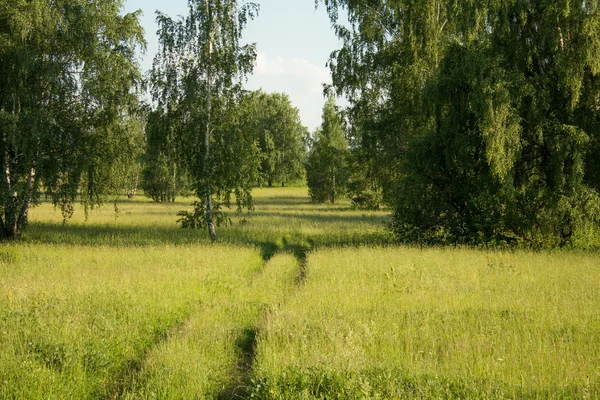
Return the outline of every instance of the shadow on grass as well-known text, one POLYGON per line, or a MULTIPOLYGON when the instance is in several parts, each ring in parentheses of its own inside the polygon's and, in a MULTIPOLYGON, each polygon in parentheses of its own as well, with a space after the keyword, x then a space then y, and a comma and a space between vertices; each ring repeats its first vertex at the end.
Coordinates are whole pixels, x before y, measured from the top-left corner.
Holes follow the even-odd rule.
MULTIPOLYGON (((217 230, 219 237, 218 243, 256 247, 260 249, 262 259, 266 262, 279 250, 291 251, 300 262, 305 257, 307 242, 310 248, 341 246, 379 245, 392 243, 391 235, 383 226, 389 217, 381 213, 355 212, 347 205, 314 205, 306 193, 301 194, 275 188, 261 191, 261 196, 255 197, 256 211, 249 214, 228 213, 235 221, 239 216, 243 224, 235 222, 230 227, 222 227, 217 230), (270 206, 276 206, 271 212, 270 206)), ((138 247, 162 245, 207 245, 211 243, 205 230, 182 229, 177 223, 176 211, 190 207, 193 198, 179 198, 177 202, 160 205, 147 198, 138 196, 133 199, 119 199, 119 206, 126 215, 139 215, 144 221, 172 219, 172 223, 161 225, 143 222, 136 226, 136 216, 131 216, 126 222, 117 218, 114 222, 94 223, 93 219, 87 222, 68 221, 64 224, 57 222, 31 222, 24 236, 26 242, 40 244, 61 245, 129 247, 138 247)))
POLYGON ((268 241, 266 242, 260 242, 259 245, 261 252, 261 256, 265 264, 266 263, 275 255, 275 254, 281 250, 280 245, 279 247, 277 243, 268 241))
POLYGON ((247 390, 250 386, 251 372, 254 364, 258 334, 258 330, 254 327, 246 327, 236 341, 236 345, 240 355, 236 364, 238 379, 229 386, 224 387, 222 391, 216 395, 217 399, 227 400, 237 398, 247 398, 249 394, 247 390))
MULTIPOLYGON (((234 224, 228 227, 223 227, 218 230, 219 238, 218 243, 223 244, 258 247, 265 263, 277 252, 283 250, 290 250, 300 261, 305 251, 296 245, 305 245, 310 241, 310 247, 354 246, 365 245, 384 245, 393 243, 392 235, 383 226, 384 216, 365 217, 350 215, 319 215, 315 213, 307 215, 291 214, 289 227, 282 224, 261 224, 254 221, 249 225, 234 224), (318 224, 317 231, 309 234, 295 231, 298 218, 313 221, 318 224), (328 226, 341 222, 348 222, 352 223, 363 222, 354 229, 336 230, 334 226, 328 226)), ((67 224, 32 221, 22 239, 25 243, 56 245, 127 247, 140 247, 162 245, 184 246, 189 245, 209 245, 211 242, 205 230, 184 229, 174 223, 168 226, 123 225, 118 223, 96 224, 90 222, 78 223, 68 221, 67 224)), ((266 212, 252 215, 273 216, 266 212)))
POLYGON ((283 206, 287 207, 292 206, 308 206, 313 203, 311 203, 308 198, 293 196, 273 196, 269 197, 260 197, 254 198, 256 205, 263 206, 261 205, 270 206, 283 206))
POLYGON ((315 243, 311 238, 307 238, 307 240, 302 240, 298 242, 289 241, 287 238, 283 238, 282 240, 284 244, 284 249, 290 252, 296 259, 298 263, 298 272, 296 278, 296 284, 299 285, 303 284, 305 282, 307 274, 307 256, 310 251, 313 250, 315 243))
POLYGON ((357 223, 378 224, 381 226, 391 219, 386 215, 374 215, 365 213, 358 216, 356 213, 350 214, 351 210, 343 209, 334 211, 337 212, 342 211, 342 214, 329 214, 335 210, 328 210, 322 212, 316 211, 308 211, 304 210, 299 213, 294 211, 286 212, 272 212, 253 212, 251 217, 279 217, 306 220, 310 222, 325 223, 357 223))
POLYGON ((207 235, 203 232, 183 229, 175 225, 168 227, 121 226, 114 224, 105 225, 81 223, 70 223, 62 224, 43 222, 31 222, 24 236, 26 242, 38 244, 94 246, 147 246, 164 244, 179 245, 207 243, 207 235))

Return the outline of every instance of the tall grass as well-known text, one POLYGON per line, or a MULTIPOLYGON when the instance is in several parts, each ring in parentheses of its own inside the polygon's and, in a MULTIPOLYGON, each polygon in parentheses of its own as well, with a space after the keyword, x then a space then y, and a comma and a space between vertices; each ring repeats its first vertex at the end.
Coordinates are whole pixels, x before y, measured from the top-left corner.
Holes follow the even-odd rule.
POLYGON ((326 398, 452 397, 456 398, 599 397, 600 367, 600 266, 597 255, 569 253, 488 253, 481 251, 446 249, 363 249, 319 250, 309 256, 306 286, 282 308, 278 310, 258 338, 256 369, 256 395, 267 398, 321 397, 326 398))
POLYGON ((144 398, 179 399, 205 397, 210 398, 234 398, 246 395, 247 378, 253 363, 256 334, 262 327, 262 315, 267 315, 286 295, 294 284, 298 266, 292 255, 281 254, 274 257, 265 265, 263 270, 245 285, 233 287, 194 315, 186 324, 166 341, 155 347, 148 356, 143 368, 132 389, 125 397, 130 399, 144 398))
MULTIPOLYGON (((254 189, 255 212, 239 214, 230 209, 231 225, 217 229, 220 242, 246 246, 261 246, 283 240, 298 242, 310 240, 315 245, 325 246, 336 245, 357 245, 362 243, 381 244, 393 242, 391 234, 384 229, 384 224, 389 218, 384 211, 360 211, 350 209, 347 200, 335 205, 316 205, 310 203, 306 188, 254 189)), ((206 232, 183 229, 177 224, 177 211, 190 209, 193 199, 179 199, 177 203, 158 204, 138 195, 134 200, 120 199, 117 214, 111 204, 90 212, 87 222, 82 208, 77 207, 73 218, 63 223, 61 214, 54 211, 51 204, 45 202, 31 211, 31 223, 26 235, 26 241, 34 243, 56 244, 124 246, 144 246, 162 244, 202 244, 211 242, 206 232)))
POLYGON ((262 261, 255 250, 225 248, 221 246, 207 247, 169 247, 116 249, 104 247, 85 249, 60 246, 26 245, 2 248, 3 259, 0 265, 0 380, 0 398, 77 398, 114 397, 126 389, 132 377, 144 362, 148 350, 167 338, 193 315, 211 306, 237 287, 243 286, 260 267, 262 261))
POLYGON ((60 214, 46 203, 31 211, 31 226, 21 243, 0 245, 0 399, 131 398, 600 398, 600 265, 597 254, 578 252, 496 252, 462 249, 416 249, 393 246, 393 237, 383 228, 387 213, 351 210, 348 204, 316 205, 309 203, 305 188, 256 189, 256 212, 232 216, 233 225, 219 228, 219 244, 212 244, 204 231, 182 230, 176 223, 178 211, 189 208, 192 198, 172 204, 154 204, 143 198, 120 201, 118 214, 111 206, 93 211, 87 222, 81 209, 64 225, 60 214))

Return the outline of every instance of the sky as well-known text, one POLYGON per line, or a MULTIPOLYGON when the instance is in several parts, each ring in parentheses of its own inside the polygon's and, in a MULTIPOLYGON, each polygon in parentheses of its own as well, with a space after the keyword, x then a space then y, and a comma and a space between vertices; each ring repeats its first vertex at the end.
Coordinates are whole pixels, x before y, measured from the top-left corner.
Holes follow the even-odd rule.
MULTIPOLYGON (((325 100, 323 96, 323 83, 331 83, 330 71, 326 66, 330 53, 342 46, 335 35, 324 7, 320 5, 316 10, 314 0, 253 0, 261 5, 258 18, 249 22, 243 36, 243 43, 256 43, 258 55, 253 75, 249 77, 245 87, 250 90, 263 89, 266 93, 283 92, 288 94, 293 105, 299 109, 302 123, 312 131, 320 125, 322 108, 325 100)), ((141 56, 141 66, 145 72, 151 68, 152 60, 158 49, 156 32, 158 27, 155 21, 155 10, 159 10, 173 18, 179 15, 187 15, 187 0, 126 0, 125 11, 130 12, 141 9, 143 13, 141 20, 148 45, 146 54, 141 56)))

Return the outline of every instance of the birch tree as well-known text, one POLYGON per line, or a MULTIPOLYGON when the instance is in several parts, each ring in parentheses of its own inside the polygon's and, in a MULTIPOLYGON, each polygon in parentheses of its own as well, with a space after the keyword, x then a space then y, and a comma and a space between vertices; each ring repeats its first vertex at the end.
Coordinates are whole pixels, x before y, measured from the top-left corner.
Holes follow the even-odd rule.
POLYGON ((332 58, 333 86, 350 97, 352 122, 359 130, 365 152, 382 171, 393 171, 390 201, 395 208, 393 228, 400 239, 457 243, 508 242, 565 246, 582 240, 585 232, 599 231, 600 208, 597 151, 599 147, 600 9, 597 1, 511 0, 457 2, 453 0, 383 0, 379 1, 323 0, 334 22, 341 7, 350 15, 350 28, 340 23, 336 28, 345 45, 332 58))
POLYGON ((256 56, 255 45, 241 45, 240 40, 246 23, 257 15, 258 7, 255 3, 241 3, 236 0, 188 0, 189 12, 186 17, 174 20, 158 11, 160 53, 155 57, 151 80, 152 92, 158 110, 180 119, 178 137, 185 147, 185 155, 190 173, 196 183, 196 191, 200 201, 195 203, 195 211, 179 213, 184 227, 206 227, 213 242, 217 239, 215 225, 225 220, 221 212, 221 205, 229 206, 234 193, 239 210, 243 207, 252 208, 251 179, 255 179, 258 148, 239 127, 240 112, 237 105, 242 94, 241 84, 245 76, 252 70, 256 56))
POLYGON ((121 15, 122 0, 108 0, 101 2, 78 0, 14 0, 0 2, 0 186, 0 238, 14 238, 19 236, 27 224, 29 208, 38 200, 41 189, 45 188, 66 218, 72 214, 74 202, 79 194, 86 207, 97 205, 117 185, 112 177, 119 163, 129 158, 124 152, 130 142, 130 124, 134 123, 137 99, 134 87, 141 78, 135 56, 136 47, 144 46, 143 33, 138 21, 138 13, 121 15))
POLYGON ((307 182, 310 196, 312 201, 321 203, 326 202, 333 204, 341 195, 345 194, 345 187, 348 173, 347 168, 348 144, 343 132, 341 120, 333 97, 329 97, 324 106, 321 127, 316 131, 313 144, 310 150, 306 166, 307 182))
POLYGON ((307 128, 302 125, 299 114, 299 110, 293 106, 287 94, 283 93, 265 93, 259 90, 248 95, 244 107, 249 107, 251 112, 255 117, 247 127, 248 130, 254 131, 260 147, 262 159, 260 167, 260 174, 269 187, 279 183, 283 186, 289 182, 304 178, 306 155, 303 139, 307 132, 307 128))

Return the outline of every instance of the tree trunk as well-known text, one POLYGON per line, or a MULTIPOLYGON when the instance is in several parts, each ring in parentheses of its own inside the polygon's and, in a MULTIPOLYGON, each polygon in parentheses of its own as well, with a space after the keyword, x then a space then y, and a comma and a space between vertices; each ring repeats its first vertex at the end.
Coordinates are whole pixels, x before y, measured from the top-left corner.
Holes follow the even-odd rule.
POLYGON ((33 196, 33 192, 35 181, 36 171, 34 166, 31 166, 29 174, 27 184, 24 195, 23 203, 20 211, 18 216, 17 225, 17 231, 19 232, 28 222, 28 213, 31 205, 31 201, 33 196))
POLYGON ((207 15, 210 20, 209 47, 209 52, 208 56, 209 60, 207 72, 207 118, 205 136, 205 147, 204 170, 204 175, 206 187, 206 219, 209 236, 213 242, 217 240, 213 219, 212 201, 211 192, 211 175, 209 155, 210 153, 210 127, 212 83, 212 60, 213 44, 212 21, 212 16, 210 11, 209 0, 205 0, 205 3, 207 15))
POLYGON ((16 240, 20 238, 21 236, 21 232, 15 230, 10 227, 8 227, 2 220, 2 225, 0 231, 0 240, 16 240))
POLYGON ((209 155, 210 147, 210 122, 208 121, 210 119, 211 101, 211 82, 210 71, 209 73, 209 77, 207 81, 208 90, 207 111, 208 119, 206 124, 205 141, 205 149, 204 170, 206 190, 206 219, 209 235, 212 241, 216 241, 217 237, 215 230, 213 219, 213 217, 211 187, 211 176, 209 155))
POLYGON ((18 227, 18 194, 13 191, 10 165, 9 160, 8 145, 6 141, 6 137, 3 137, 4 150, 2 167, 3 171, 3 192, 2 194, 4 198, 4 216, 2 230, 2 239, 12 239, 17 237, 18 227))
POLYGON ((332 180, 332 184, 331 199, 331 203, 334 204, 335 204, 335 196, 336 186, 335 171, 335 167, 333 167, 332 180))
POLYGON ((129 199, 133 199, 135 197, 137 190, 137 184, 138 179, 137 174, 133 179, 132 183, 129 188, 127 195, 127 196, 129 199))
POLYGON ((174 203, 175 201, 178 189, 177 180, 177 172, 178 172, 176 163, 173 163, 172 185, 171 196, 170 200, 174 203))
MULTIPOLYGON (((2 140, 3 144, 2 165, 3 174, 2 179, 4 207, 3 206, 4 217, 2 223, 2 231, 0 234, 3 239, 12 239, 17 237, 18 229, 18 214, 19 210, 18 203, 18 194, 13 189, 10 154, 9 153, 9 144, 5 133, 3 131, 2 140)), ((17 94, 13 94, 13 107, 12 114, 16 115, 20 114, 21 107, 20 98, 17 94)))

